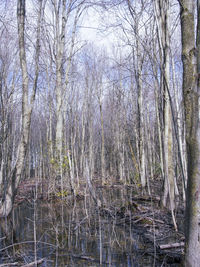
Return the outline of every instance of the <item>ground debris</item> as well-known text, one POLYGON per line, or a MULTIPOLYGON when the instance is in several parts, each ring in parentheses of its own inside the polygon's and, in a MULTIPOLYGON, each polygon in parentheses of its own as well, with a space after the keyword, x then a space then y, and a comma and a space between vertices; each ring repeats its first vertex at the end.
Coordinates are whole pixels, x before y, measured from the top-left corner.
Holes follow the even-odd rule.
MULTIPOLYGON (((151 196, 134 196, 125 201, 123 206, 117 206, 117 207, 113 205, 102 208, 101 215, 110 215, 111 218, 115 218, 117 225, 124 227, 125 224, 135 226, 131 228, 138 234, 138 233, 143 237, 146 244, 152 244, 154 249, 152 250, 144 249, 144 253, 151 254, 154 256, 156 255, 156 259, 163 263, 167 264, 161 266, 166 266, 175 264, 177 266, 181 266, 181 262, 183 257, 184 235, 179 228, 179 232, 175 232, 172 220, 171 215, 167 210, 163 210, 159 209, 158 204, 160 198, 157 196, 149 197, 151 196)), ((183 214, 178 213, 176 219, 183 221, 183 214)))

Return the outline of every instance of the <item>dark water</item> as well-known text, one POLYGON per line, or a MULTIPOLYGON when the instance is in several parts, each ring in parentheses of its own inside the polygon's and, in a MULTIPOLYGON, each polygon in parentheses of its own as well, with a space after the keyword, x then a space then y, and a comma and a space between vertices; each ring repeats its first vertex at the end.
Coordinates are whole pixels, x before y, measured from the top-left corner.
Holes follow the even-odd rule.
MULTIPOLYGON (((44 262, 38 266, 57 266, 88 266, 92 267, 97 266, 153 266, 154 261, 153 256, 145 253, 146 249, 149 249, 142 238, 142 235, 137 234, 133 225, 120 221, 118 217, 111 217, 104 214, 102 215, 94 205, 93 201, 89 197, 80 201, 76 201, 72 206, 68 201, 64 206, 58 198, 56 205, 55 203, 38 202, 26 203, 19 206, 14 210, 12 218, 13 225, 15 225, 13 235, 13 242, 15 245, 10 249, 8 249, 9 254, 20 255, 23 259, 24 263, 28 263, 44 258, 44 262)), ((117 205, 118 198, 115 203, 110 194, 109 198, 113 205, 117 205)), ((0 263, 4 262, 1 258, 0 263)), ((1 249, 4 246, 2 242, 1 249)))

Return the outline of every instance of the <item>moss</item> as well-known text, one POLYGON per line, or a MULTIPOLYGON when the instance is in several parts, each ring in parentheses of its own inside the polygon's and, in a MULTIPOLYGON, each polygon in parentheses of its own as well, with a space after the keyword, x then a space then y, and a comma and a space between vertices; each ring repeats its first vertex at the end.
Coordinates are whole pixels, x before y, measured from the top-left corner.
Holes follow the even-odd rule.
POLYGON ((69 194, 69 192, 64 190, 57 192, 56 195, 58 197, 67 197, 69 194))

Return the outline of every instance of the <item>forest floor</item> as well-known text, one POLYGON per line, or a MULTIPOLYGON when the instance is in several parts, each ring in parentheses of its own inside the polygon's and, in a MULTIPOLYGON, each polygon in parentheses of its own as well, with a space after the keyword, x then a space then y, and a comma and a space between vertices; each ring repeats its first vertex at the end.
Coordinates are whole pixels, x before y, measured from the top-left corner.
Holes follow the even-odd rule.
MULTIPOLYGON (((96 193, 96 198, 99 198, 101 204, 95 209, 98 209, 102 218, 106 217, 111 220, 115 220, 115 224, 122 227, 125 225, 131 226, 135 233, 142 236, 148 246, 143 246, 142 251, 143 255, 151 255, 157 263, 155 266, 181 266, 181 262, 183 258, 184 250, 184 235, 183 231, 184 223, 184 208, 180 204, 175 212, 176 223, 178 227, 178 231, 176 231, 173 222, 171 212, 160 208, 159 203, 160 198, 159 194, 155 192, 160 190, 155 190, 153 195, 141 194, 135 189, 133 185, 123 185, 118 182, 115 182, 111 184, 101 185, 98 181, 92 183, 96 193)), ((21 183, 15 202, 15 207, 22 204, 25 201, 30 201, 34 196, 33 192, 34 190, 34 181, 26 181, 21 183)), ((70 201, 74 201, 74 197, 67 193, 61 199, 61 195, 58 189, 57 193, 51 194, 51 201, 57 202, 58 201, 64 201, 69 206, 70 201)), ((85 196, 85 192, 86 184, 81 183, 82 189, 77 194, 75 198, 76 201, 82 201, 85 196)), ((42 194, 43 193, 38 193, 38 198, 42 198, 42 194)), ((1 266, 8 266, 2 264, 1 266)))

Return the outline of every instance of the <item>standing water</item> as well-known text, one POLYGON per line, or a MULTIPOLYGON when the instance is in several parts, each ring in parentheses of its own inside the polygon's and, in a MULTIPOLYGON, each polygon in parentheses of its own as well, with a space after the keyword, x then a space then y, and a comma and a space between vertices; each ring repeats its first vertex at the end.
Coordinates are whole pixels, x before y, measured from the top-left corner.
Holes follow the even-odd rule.
MULTIPOLYGON (((108 209, 101 210, 97 208, 91 198, 86 195, 81 200, 71 201, 65 200, 65 203, 60 199, 48 203, 39 201, 25 202, 14 209, 12 217, 13 230, 12 235, 12 247, 2 241, 0 249, 1 257, 0 264, 7 262, 12 258, 17 262, 24 262, 17 266, 22 266, 31 262, 38 261, 38 266, 48 267, 53 266, 59 267, 66 266, 114 266, 118 267, 123 266, 159 266, 155 262, 152 244, 146 243, 133 224, 127 223, 124 217, 117 216, 117 208, 115 213, 110 213, 108 209), (146 252, 151 250, 151 254, 146 252), (4 248, 8 245, 8 249, 4 248)), ((125 194, 121 190, 109 191, 102 190, 98 193, 102 200, 112 203, 113 210, 120 203, 123 207, 123 202, 128 201, 121 195, 125 194)), ((3 229, 1 229, 1 236, 3 236, 3 229)))

